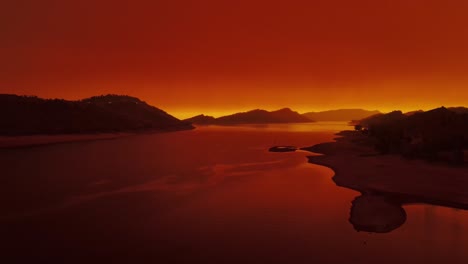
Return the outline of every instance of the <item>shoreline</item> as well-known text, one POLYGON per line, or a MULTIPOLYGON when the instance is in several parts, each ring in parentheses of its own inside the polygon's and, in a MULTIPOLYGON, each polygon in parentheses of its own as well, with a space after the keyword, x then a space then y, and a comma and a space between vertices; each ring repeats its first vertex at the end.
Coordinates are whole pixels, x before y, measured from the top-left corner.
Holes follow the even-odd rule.
POLYGON ((337 186, 355 190, 365 195, 377 195, 384 196, 401 205, 422 203, 445 206, 468 210, 468 172, 467 166, 453 167, 443 164, 433 164, 420 160, 411 160, 395 155, 378 155, 371 147, 358 143, 363 141, 365 136, 356 131, 341 131, 334 142, 329 142, 317 144, 311 147, 302 148, 300 149, 321 155, 307 156, 309 163, 325 166, 333 170, 335 174, 332 179, 337 186))
POLYGON ((139 131, 132 131, 109 133, 100 133, 78 134, 54 134, 30 135, 8 136, 0 136, 0 150, 9 149, 14 149, 38 147, 77 142, 86 142, 104 140, 112 140, 124 137, 139 135, 174 132, 181 131, 191 130, 196 128, 190 128, 192 129, 158 130, 158 129, 139 131))
POLYGON ((42 135, 20 136, 14 136, 10 137, 0 136, 0 149, 13 149, 28 148, 45 146, 61 144, 79 142, 84 142, 102 140, 111 140, 123 137, 133 135, 130 133, 105 133, 101 134, 81 134, 59 135, 42 135))

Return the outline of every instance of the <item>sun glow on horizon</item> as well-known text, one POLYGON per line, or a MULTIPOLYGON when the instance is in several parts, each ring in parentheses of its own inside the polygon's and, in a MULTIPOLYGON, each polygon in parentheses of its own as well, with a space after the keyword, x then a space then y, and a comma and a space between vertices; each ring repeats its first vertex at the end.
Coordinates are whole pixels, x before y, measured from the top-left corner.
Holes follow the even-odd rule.
POLYGON ((364 1, 352 2, 348 0, 326 1, 294 1, 280 4, 265 0, 237 1, 207 0, 203 1, 158 1, 143 0, 136 4, 121 4, 108 0, 100 0, 102 5, 75 0, 61 1, 59 6, 54 0, 38 4, 34 0, 14 1, 0 10, 5 19, 4 42, 0 54, 3 62, 0 66, 0 93, 31 94, 46 98, 78 99, 108 93, 134 96, 179 118, 186 118, 201 114, 219 116, 255 109, 275 110, 288 107, 300 113, 344 108, 377 109, 383 112, 425 110, 442 106, 464 106, 468 101, 468 50, 466 0, 445 1, 443 5, 433 1, 364 1))
POLYGON ((319 112, 332 110, 347 109, 361 109, 371 111, 378 111, 382 113, 388 113, 394 111, 402 111, 403 113, 422 110, 422 111, 426 111, 441 107, 467 107, 467 105, 423 105, 419 105, 391 108, 385 107, 387 108, 362 107, 337 107, 333 109, 324 108, 320 109, 285 107, 274 108, 266 107, 256 107, 234 110, 236 109, 228 110, 212 110, 208 109, 204 110, 203 109, 197 110, 180 110, 176 109, 172 110, 163 109, 175 117, 182 120, 185 119, 200 115, 211 116, 216 118, 224 116, 231 115, 237 113, 246 112, 257 109, 260 109, 268 111, 273 111, 278 110, 284 108, 289 108, 293 111, 303 114, 309 112, 319 112))

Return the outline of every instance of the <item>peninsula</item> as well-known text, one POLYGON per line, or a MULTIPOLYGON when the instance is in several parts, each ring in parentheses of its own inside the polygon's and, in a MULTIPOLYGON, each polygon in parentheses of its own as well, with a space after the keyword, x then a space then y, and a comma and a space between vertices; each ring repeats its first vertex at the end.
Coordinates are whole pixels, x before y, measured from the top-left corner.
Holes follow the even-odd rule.
POLYGON ((150 105, 139 99, 134 97, 118 95, 102 95, 76 101, 71 101, 60 99, 44 99, 33 96, 23 96, 8 94, 0 94, 0 144, 0 148, 30 146, 77 141, 103 139, 110 139, 136 133, 151 132, 166 132, 193 129, 194 128, 190 123, 182 121, 159 109, 150 105))

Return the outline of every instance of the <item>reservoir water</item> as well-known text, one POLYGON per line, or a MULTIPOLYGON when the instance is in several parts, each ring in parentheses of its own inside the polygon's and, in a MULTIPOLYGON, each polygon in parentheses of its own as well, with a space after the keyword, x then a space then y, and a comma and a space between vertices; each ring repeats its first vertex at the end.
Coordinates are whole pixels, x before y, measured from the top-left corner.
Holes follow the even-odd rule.
POLYGON ((189 131, 131 136, 110 140, 80 142, 21 149, 0 150, 1 179, 0 192, 2 211, 0 216, 1 254, 6 263, 174 263, 464 263, 468 263, 468 211, 420 204, 405 205, 406 222, 400 227, 388 233, 357 232, 349 221, 351 203, 360 193, 336 186, 332 180, 333 170, 306 162, 309 152, 279 153, 267 152, 274 145, 292 145, 303 147, 333 140, 335 132, 349 128, 343 123, 316 123, 311 124, 241 126, 231 127, 208 126, 189 131))

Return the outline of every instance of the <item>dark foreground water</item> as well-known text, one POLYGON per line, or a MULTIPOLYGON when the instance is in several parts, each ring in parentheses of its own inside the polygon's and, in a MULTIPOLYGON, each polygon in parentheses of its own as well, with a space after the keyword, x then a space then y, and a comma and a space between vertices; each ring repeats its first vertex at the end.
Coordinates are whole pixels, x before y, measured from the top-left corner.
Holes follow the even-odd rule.
POLYGON ((0 150, 1 181, 0 192, 2 212, 0 216, 1 263, 457 263, 468 263, 468 212, 447 208, 424 205, 405 206, 407 220, 400 228, 385 234, 357 232, 348 221, 352 202, 360 193, 335 186, 331 179, 333 171, 327 168, 306 163, 307 152, 285 153, 268 153, 268 148, 274 145, 288 145, 307 146, 331 140, 334 132, 347 128, 342 124, 319 123, 304 125, 287 125, 240 127, 204 127, 191 131, 135 136, 106 141, 84 142, 15 150, 0 150))

